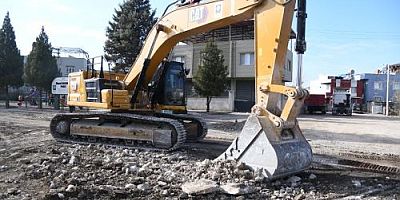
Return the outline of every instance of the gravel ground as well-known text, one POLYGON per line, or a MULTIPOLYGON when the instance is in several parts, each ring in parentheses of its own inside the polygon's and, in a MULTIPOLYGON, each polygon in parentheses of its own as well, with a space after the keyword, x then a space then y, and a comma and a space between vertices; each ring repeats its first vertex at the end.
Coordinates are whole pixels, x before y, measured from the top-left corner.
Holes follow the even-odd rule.
MULTIPOLYGON (((392 174, 374 173, 361 170, 333 167, 316 161, 310 169, 294 176, 269 182, 258 172, 249 170, 245 165, 231 161, 227 162, 213 161, 213 155, 206 149, 199 153, 188 148, 173 153, 105 147, 101 145, 76 145, 55 143, 50 135, 48 130, 49 120, 56 113, 52 111, 24 110, 14 109, 6 110, 0 107, 0 199, 342 199, 400 199, 400 174, 392 174)), ((237 135, 247 115, 225 115, 221 117, 214 115, 200 114, 205 116, 211 128, 210 137, 226 135, 225 140, 237 135)), ((320 153, 327 152, 331 155, 338 155, 352 147, 341 146, 338 151, 330 152, 334 145, 327 143, 332 138, 325 138, 324 133, 314 135, 306 128, 305 133, 306 137, 310 136, 312 146, 320 153)), ((396 137, 389 134, 382 137, 390 139, 377 145, 393 145, 398 148, 396 137)), ((313 117, 300 118, 301 127, 306 126, 313 117)), ((361 142, 374 146, 372 141, 362 136, 361 142)), ((363 154, 358 146, 353 149, 355 153, 363 154)), ((310 126, 310 130, 318 131, 318 127, 310 126)), ((378 155, 387 155, 385 153, 374 152, 378 155)), ((387 119, 373 118, 378 121, 387 119)), ((323 121, 319 115, 317 120, 323 121)), ((334 118, 331 123, 336 123, 334 118)), ((358 133, 346 133, 352 135, 358 133)))

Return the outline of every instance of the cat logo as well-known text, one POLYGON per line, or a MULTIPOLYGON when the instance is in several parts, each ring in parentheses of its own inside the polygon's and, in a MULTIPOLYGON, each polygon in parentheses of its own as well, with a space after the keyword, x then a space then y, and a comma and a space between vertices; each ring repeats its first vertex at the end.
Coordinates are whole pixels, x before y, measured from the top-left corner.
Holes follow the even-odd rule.
POLYGON ((201 23, 208 21, 206 20, 207 18, 208 12, 207 8, 203 6, 204 7, 197 7, 192 9, 189 14, 190 16, 189 15, 190 22, 194 22, 201 23))
POLYGON ((215 17, 218 18, 222 17, 223 15, 223 8, 222 3, 219 3, 215 5, 215 17))

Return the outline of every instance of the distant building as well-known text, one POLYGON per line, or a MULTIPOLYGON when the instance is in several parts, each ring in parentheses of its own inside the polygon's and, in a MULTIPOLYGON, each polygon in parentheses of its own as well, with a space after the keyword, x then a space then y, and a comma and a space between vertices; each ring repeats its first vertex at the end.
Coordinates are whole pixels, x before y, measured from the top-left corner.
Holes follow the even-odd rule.
MULTIPOLYGON (((82 70, 86 70, 87 62, 87 60, 83 58, 78 58, 70 56, 66 57, 56 57, 57 65, 58 68, 60 73, 61 73, 60 77, 68 77, 68 74, 74 72, 82 70)), ((15 96, 19 94, 23 94, 25 95, 29 94, 30 91, 32 87, 27 85, 17 88, 10 88, 10 94, 14 95, 15 96)), ((23 56, 24 66, 27 62, 27 56, 23 56)), ((49 89, 51 89, 52 85, 49 85, 49 89)), ((47 95, 46 93, 44 96, 47 95)))
MULTIPOLYGON (((365 103, 367 107, 368 112, 379 114, 384 114, 386 105, 387 85, 387 74, 380 74, 366 73, 361 75, 361 77, 366 80, 365 87, 365 103)), ((400 74, 396 73, 389 76, 389 103, 392 104, 395 99, 395 95, 400 95, 400 74)))
MULTIPOLYGON (((387 84, 387 75, 385 74, 378 74, 364 73, 366 74, 361 74, 361 77, 366 80, 365 91, 365 101, 368 102, 386 102, 387 84)), ((400 74, 392 74, 394 75, 390 75, 389 82, 389 101, 393 101, 392 100, 394 96, 397 92, 400 92, 400 74)))
POLYGON ((330 83, 324 83, 329 86, 330 91, 326 93, 326 98, 328 106, 328 110, 331 110, 332 102, 336 93, 340 94, 341 93, 346 93, 350 94, 350 100, 351 100, 350 104, 353 108, 354 109, 358 111, 365 111, 366 107, 365 106, 365 97, 364 92, 365 84, 365 80, 354 74, 354 70, 349 74, 342 76, 333 76, 327 77, 330 79, 330 83))
POLYGON ((57 59, 57 65, 61 73, 62 78, 63 77, 67 77, 69 73, 80 71, 82 70, 82 71, 86 70, 87 62, 87 60, 83 58, 67 57, 60 57, 55 59, 57 59))
MULTIPOLYGON (((206 42, 212 39, 223 52, 225 63, 228 67, 230 83, 228 90, 219 97, 213 98, 211 105, 211 109, 215 111, 227 111, 250 112, 251 108, 255 103, 255 66, 254 43, 254 21, 247 21, 219 29, 206 33, 198 35, 189 39, 188 45, 179 44, 174 49, 171 56, 173 60, 185 63, 185 67, 191 70, 188 76, 187 88, 188 96, 188 109, 204 110, 206 106, 206 100, 198 96, 195 92, 192 80, 193 76, 197 73, 199 65, 201 61, 201 51, 205 48, 206 42)), ((287 60, 285 68, 285 81, 292 82, 293 54, 289 49, 287 55, 287 60)))
MULTIPOLYGON (((330 81, 328 82, 321 78, 317 81, 312 81, 310 85, 311 92, 316 91, 321 92, 326 91, 326 97, 328 105, 332 98, 333 91, 338 90, 346 91, 347 89, 351 94, 352 104, 358 106, 363 111, 378 114, 383 114, 385 110, 387 89, 387 73, 378 69, 376 73, 369 73, 355 74, 350 73, 345 75, 333 76, 329 76, 330 81)), ((389 103, 394 103, 396 95, 400 95, 400 64, 390 65, 389 88, 389 103)))
MULTIPOLYGON (((68 57, 56 57, 57 63, 58 68, 61 74, 61 77, 67 77, 69 73, 70 73, 82 70, 86 70, 87 62, 87 60, 83 58, 78 58, 70 56, 68 57)), ((27 60, 27 56, 24 56, 24 65, 26 64, 27 60)))
POLYGON ((329 77, 321 75, 317 80, 310 81, 310 86, 309 90, 310 94, 325 94, 331 91, 331 84, 330 86, 331 80, 327 78, 329 77))

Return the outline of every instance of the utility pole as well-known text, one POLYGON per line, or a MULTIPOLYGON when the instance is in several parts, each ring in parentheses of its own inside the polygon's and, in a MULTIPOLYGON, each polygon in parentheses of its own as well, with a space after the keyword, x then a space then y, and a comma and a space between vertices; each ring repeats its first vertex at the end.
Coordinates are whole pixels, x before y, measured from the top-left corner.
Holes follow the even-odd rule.
POLYGON ((389 116, 389 90, 390 92, 389 88, 390 84, 389 85, 390 74, 389 65, 386 65, 387 82, 387 86, 386 90, 387 88, 386 95, 386 116, 389 116))

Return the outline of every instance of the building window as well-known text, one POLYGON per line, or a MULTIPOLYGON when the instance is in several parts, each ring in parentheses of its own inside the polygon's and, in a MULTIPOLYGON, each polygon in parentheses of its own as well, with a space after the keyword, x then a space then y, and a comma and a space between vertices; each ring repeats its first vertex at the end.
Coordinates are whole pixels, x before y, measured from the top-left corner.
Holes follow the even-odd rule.
POLYGON ((240 53, 240 65, 251 66, 255 65, 254 64, 254 54, 253 52, 250 52, 246 53, 240 53))
POLYGON ((394 82, 393 85, 393 90, 400 90, 400 82, 394 82))
POLYGON ((374 98, 374 102, 382 102, 382 97, 378 96, 375 96, 374 98))
POLYGON ((353 88, 357 87, 357 80, 352 79, 351 82, 351 87, 355 87, 353 88))
POLYGON ((67 74, 74 72, 75 72, 75 66, 66 66, 66 70, 67 74))
POLYGON ((374 89, 377 90, 383 90, 383 83, 380 81, 375 81, 374 84, 374 89))
POLYGON ((357 96, 357 88, 351 88, 351 94, 357 96))
POLYGON ((336 88, 340 88, 341 86, 341 79, 336 79, 336 88))
POLYGON ((173 56, 172 60, 178 62, 185 63, 185 57, 183 56, 173 56))

